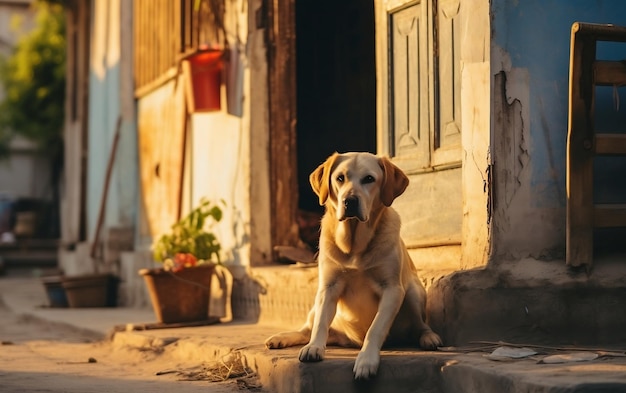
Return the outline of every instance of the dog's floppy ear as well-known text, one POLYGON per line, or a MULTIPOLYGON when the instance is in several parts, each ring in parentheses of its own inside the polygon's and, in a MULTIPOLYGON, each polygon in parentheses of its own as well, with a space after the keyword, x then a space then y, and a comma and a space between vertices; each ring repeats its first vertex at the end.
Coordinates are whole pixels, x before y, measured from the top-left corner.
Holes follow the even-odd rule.
POLYGON ((322 164, 317 167, 310 175, 309 179, 313 190, 318 196, 320 205, 324 205, 327 199, 329 194, 330 180, 330 175, 335 161, 339 155, 336 151, 322 164))
POLYGON ((380 166, 382 167, 384 174, 383 182, 381 186, 380 199, 385 206, 390 206, 394 200, 396 198, 402 194, 408 186, 409 180, 402 170, 395 165, 386 157, 380 157, 380 166))

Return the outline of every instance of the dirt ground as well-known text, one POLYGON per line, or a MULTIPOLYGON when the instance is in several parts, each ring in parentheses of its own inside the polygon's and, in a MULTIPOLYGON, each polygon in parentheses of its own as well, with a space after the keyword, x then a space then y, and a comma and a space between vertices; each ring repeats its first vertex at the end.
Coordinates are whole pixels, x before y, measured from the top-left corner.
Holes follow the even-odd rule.
POLYGON ((109 340, 94 340, 93 336, 66 326, 48 323, 11 313, 4 304, 0 304, 0 392, 78 392, 82 393, 97 392, 205 392, 213 393, 262 391, 255 376, 235 363, 223 364, 185 364, 170 356, 165 351, 160 352, 114 347, 109 340), (230 373, 230 378, 221 380, 230 373))

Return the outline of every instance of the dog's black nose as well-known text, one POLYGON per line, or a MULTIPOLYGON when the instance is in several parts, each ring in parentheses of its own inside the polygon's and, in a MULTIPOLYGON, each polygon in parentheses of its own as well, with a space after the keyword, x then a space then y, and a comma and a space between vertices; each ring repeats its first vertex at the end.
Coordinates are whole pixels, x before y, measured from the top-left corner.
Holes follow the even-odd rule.
POLYGON ((345 215, 347 217, 354 217, 359 216, 359 200, 357 197, 351 196, 344 199, 345 215))

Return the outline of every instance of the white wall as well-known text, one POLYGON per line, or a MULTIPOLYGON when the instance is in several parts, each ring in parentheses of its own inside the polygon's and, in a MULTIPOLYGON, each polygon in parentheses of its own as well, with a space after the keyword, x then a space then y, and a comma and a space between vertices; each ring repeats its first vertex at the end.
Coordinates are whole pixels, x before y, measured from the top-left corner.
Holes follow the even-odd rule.
POLYGON ((222 258, 224 262, 242 265, 249 265, 249 244, 250 198, 249 194, 250 164, 247 133, 242 119, 219 113, 214 114, 198 114, 193 116, 192 127, 192 171, 191 178, 192 198, 191 205, 195 206, 202 197, 215 201, 225 200, 224 217, 216 230, 224 251, 222 258))
POLYGON ((242 6, 240 0, 232 3, 227 9, 226 28, 230 45, 238 48, 242 69, 240 90, 226 82, 222 86, 222 109, 218 112, 193 114, 191 124, 191 181, 190 204, 195 205, 203 197, 216 201, 223 198, 226 203, 224 218, 217 229, 223 248, 223 259, 226 264, 247 266, 271 257, 269 206, 269 158, 268 154, 267 69, 263 31, 248 25, 248 18, 254 19, 255 9, 260 7, 261 1, 250 2, 250 9, 242 6), (229 113, 228 100, 233 98, 241 104, 241 111, 234 111, 235 115, 229 113))

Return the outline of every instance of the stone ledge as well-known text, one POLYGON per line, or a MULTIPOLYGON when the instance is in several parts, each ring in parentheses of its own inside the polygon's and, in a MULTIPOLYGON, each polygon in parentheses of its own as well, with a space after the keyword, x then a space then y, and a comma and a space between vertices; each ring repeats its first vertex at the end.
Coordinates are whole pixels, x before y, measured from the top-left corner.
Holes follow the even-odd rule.
POLYGON ((329 347, 326 352, 326 360, 315 363, 300 363, 297 357, 300 347, 272 350, 266 349, 262 343, 270 335, 277 332, 276 328, 255 324, 229 323, 196 328, 168 329, 140 332, 128 332, 116 333, 115 338, 117 347, 146 342, 155 343, 161 341, 165 343, 165 352, 182 361, 201 363, 220 360, 234 352, 239 352, 245 364, 257 373, 264 391, 279 393, 312 393, 316 392, 339 393, 365 392, 378 393, 428 392, 457 393, 470 392, 491 393, 528 391, 537 392, 595 392, 599 391, 626 392, 626 358, 620 357, 586 362, 563 364, 541 364, 535 359, 530 358, 505 362, 488 360, 485 356, 486 352, 436 352, 411 349, 383 350, 381 354, 381 363, 377 377, 368 381, 354 382, 352 369, 358 350, 334 347, 329 347), (139 340, 134 335, 144 336, 139 340))
POLYGON ((570 270, 562 261, 545 262, 533 260, 522 260, 490 268, 457 272, 438 280, 430 289, 428 303, 428 309, 431 327, 441 335, 446 345, 464 345, 472 341, 485 340, 501 340, 522 343, 538 343, 590 345, 626 344, 626 265, 609 261, 598 263, 591 275, 570 270))

